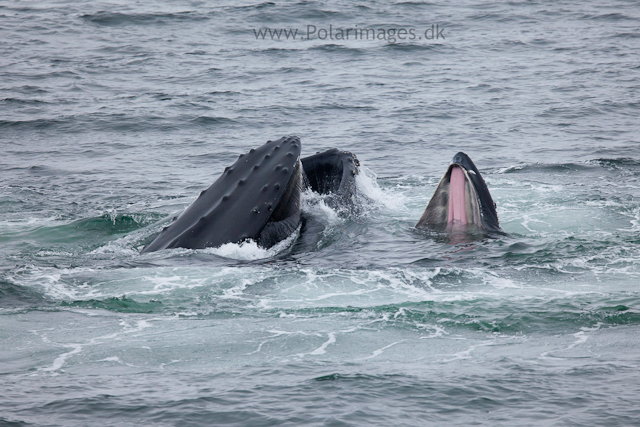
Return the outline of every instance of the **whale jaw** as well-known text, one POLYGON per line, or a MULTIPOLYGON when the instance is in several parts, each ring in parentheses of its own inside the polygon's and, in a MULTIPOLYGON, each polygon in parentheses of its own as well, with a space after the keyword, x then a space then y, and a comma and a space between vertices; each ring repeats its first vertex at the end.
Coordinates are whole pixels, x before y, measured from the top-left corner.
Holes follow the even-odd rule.
POLYGON ((458 232, 505 233, 500 228, 495 205, 484 180, 473 162, 466 154, 459 152, 453 158, 447 170, 438 185, 433 195, 416 226, 419 229, 430 229, 435 231, 458 232))
POLYGON ((430 201, 415 228, 427 228, 437 231, 461 232, 470 231, 477 231, 483 229, 482 221, 477 194, 466 170, 458 164, 451 164, 441 179, 430 201))

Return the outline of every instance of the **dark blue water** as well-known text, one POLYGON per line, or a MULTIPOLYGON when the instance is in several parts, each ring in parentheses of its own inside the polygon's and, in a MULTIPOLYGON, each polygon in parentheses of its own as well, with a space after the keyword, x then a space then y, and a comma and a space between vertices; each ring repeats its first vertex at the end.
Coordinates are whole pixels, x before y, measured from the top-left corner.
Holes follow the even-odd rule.
POLYGON ((640 144, 640 10, 636 2, 501 2, 465 3, 312 1, 273 3, 38 2, 0 1, 0 279, 0 425, 427 425, 635 425, 640 417, 640 144), (351 215, 328 208, 318 195, 304 194, 304 211, 327 228, 312 246, 295 237, 272 251, 249 244, 195 251, 175 250, 139 255, 139 250, 243 152, 289 133, 301 137, 303 156, 334 147, 354 152, 364 166, 357 182, 362 211, 351 215), (413 229, 451 158, 459 150, 469 154, 486 178, 507 237, 456 244, 413 229), (302 38, 310 25, 318 29, 361 28, 384 32, 386 39, 256 38, 256 31, 297 29, 302 38), (442 38, 389 41, 390 30, 422 34, 434 24, 442 38))

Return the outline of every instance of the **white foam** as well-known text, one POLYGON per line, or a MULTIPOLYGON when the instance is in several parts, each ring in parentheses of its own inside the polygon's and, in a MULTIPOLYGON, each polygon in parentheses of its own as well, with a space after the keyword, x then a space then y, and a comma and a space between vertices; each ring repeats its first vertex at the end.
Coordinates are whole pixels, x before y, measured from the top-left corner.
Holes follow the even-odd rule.
POLYGON ((72 257, 74 254, 70 252, 62 251, 40 250, 42 251, 39 251, 34 255, 42 257, 53 256, 61 256, 72 257))
POLYGON ((640 208, 634 208, 633 211, 633 219, 629 220, 632 226, 632 231, 636 231, 640 230, 640 208))
MULTIPOLYGON (((61 346, 67 348, 72 348, 72 350, 64 353, 55 358, 51 366, 43 367, 39 369, 41 371, 55 373, 63 368, 69 358, 74 355, 82 352, 85 346, 99 345, 117 338, 122 335, 141 331, 152 326, 147 320, 138 320, 135 327, 133 327, 122 318, 119 325, 124 329, 120 331, 97 337, 91 339, 85 344, 75 343, 65 344, 61 346)), ((44 343, 50 343, 50 341, 44 334, 41 337, 44 343)))
POLYGON ((213 254, 227 258, 242 260, 254 260, 274 257, 290 247, 298 237, 301 227, 299 227, 288 237, 270 248, 266 249, 262 247, 256 242, 251 239, 240 243, 228 243, 216 248, 209 248, 201 250, 203 252, 213 254))
POLYGON ((57 357, 53 362, 51 366, 43 368, 40 370, 47 372, 57 371, 63 367, 67 359, 73 355, 81 352, 83 345, 79 344, 68 344, 63 347, 72 348, 73 350, 62 354, 57 357))
POLYGON ((343 221, 340 216, 338 211, 326 205, 325 200, 329 195, 322 195, 308 188, 306 191, 302 193, 302 199, 301 210, 306 214, 317 218, 330 226, 342 223, 343 221))
POLYGON ((326 350, 328 346, 335 343, 336 341, 335 334, 330 332, 329 334, 328 332, 328 340, 321 345, 320 347, 309 353, 307 354, 312 355, 321 355, 326 353, 326 350))
POLYGON ((502 174, 514 171, 522 170, 533 165, 533 163, 524 163, 522 164, 509 166, 504 168, 498 169, 497 174, 502 174))
POLYGON ((371 201, 378 206, 382 206, 390 210, 405 210, 405 197, 401 194, 396 193, 387 190, 383 190, 379 185, 377 181, 377 175, 365 166, 360 166, 360 172, 356 177, 357 194, 358 202, 364 204, 368 201, 371 201))
POLYGON ((33 265, 26 265, 26 266, 16 269, 9 275, 7 275, 7 280, 20 286, 27 286, 42 287, 45 294, 54 299, 65 300, 76 299, 78 294, 77 290, 69 287, 61 280, 63 276, 74 273, 78 273, 95 272, 96 270, 89 268, 75 268, 71 269, 63 268, 41 267, 33 265))
POLYGON ((120 364, 124 364, 121 359, 117 356, 113 356, 97 360, 97 362, 115 362, 120 364))
POLYGON ((365 360, 377 357, 381 354, 386 350, 398 344, 407 341, 405 340, 400 340, 402 341, 397 341, 390 344, 379 349, 373 351, 371 355, 367 357, 360 359, 356 359, 359 360, 365 360))
POLYGON ((0 233, 21 233, 46 227, 63 226, 72 222, 68 220, 64 220, 59 216, 50 216, 52 217, 38 218, 37 217, 13 219, 0 221, 0 233))
MULTIPOLYGON (((429 339, 438 338, 449 334, 450 333, 446 332, 444 328, 436 325, 427 325, 419 324, 416 326, 420 329, 426 329, 434 331, 429 335, 427 336, 420 336, 419 339, 429 339)), ((450 321, 450 319, 447 320, 450 321)))

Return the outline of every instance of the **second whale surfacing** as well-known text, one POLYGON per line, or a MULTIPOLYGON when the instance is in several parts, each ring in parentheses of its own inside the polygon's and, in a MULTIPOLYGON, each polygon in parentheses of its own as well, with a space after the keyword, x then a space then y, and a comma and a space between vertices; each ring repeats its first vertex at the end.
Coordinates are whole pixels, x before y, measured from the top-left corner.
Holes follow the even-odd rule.
POLYGON ((447 170, 438 185, 433 195, 415 228, 456 233, 464 232, 492 234, 496 233, 505 234, 500 226, 494 201, 482 176, 471 159, 465 153, 459 152, 453 158, 447 170))
POLYGON ((234 164, 226 168, 223 174, 149 244, 142 249, 141 254, 172 248, 199 249, 220 246, 227 243, 239 243, 251 239, 264 248, 269 248, 293 234, 301 223, 301 193, 308 187, 317 192, 325 195, 336 203, 347 203, 352 200, 359 163, 354 154, 334 149, 301 159, 301 142, 297 136, 288 136, 275 141, 271 141, 240 156, 234 164))

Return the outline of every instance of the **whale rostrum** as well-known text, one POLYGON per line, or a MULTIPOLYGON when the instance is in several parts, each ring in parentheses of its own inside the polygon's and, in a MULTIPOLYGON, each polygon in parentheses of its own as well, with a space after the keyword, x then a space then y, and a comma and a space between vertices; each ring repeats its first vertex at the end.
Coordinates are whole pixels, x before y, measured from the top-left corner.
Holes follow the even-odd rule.
POLYGON ((267 249, 291 234, 298 227, 300 220, 300 199, 303 181, 300 159, 301 145, 299 138, 291 136, 268 142, 260 147, 241 155, 234 164, 226 168, 220 177, 207 189, 172 223, 167 227, 149 244, 141 251, 145 253, 170 248, 202 249, 208 247, 216 247, 226 243, 237 243, 247 239, 253 239, 267 249))

